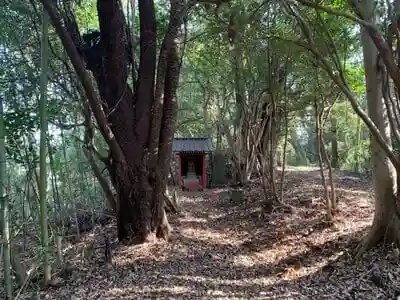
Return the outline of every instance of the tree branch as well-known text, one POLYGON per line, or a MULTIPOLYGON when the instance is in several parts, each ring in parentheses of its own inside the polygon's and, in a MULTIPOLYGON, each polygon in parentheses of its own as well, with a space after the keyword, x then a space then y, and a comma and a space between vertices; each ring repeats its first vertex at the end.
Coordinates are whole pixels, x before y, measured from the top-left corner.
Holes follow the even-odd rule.
MULTIPOLYGON (((314 43, 310 42, 309 38, 309 45, 303 42, 297 41, 292 41, 297 44, 309 50, 315 57, 320 63, 322 67, 343 92, 350 102, 351 105, 356 114, 362 119, 367 126, 371 133, 374 137, 379 145, 388 157, 396 169, 400 171, 400 164, 393 152, 388 148, 386 143, 378 128, 374 123, 369 117, 367 113, 361 108, 357 101, 357 99, 353 92, 344 79, 337 75, 337 72, 333 70, 327 60, 320 52, 316 47, 314 43)), ((288 11, 299 23, 304 35, 308 38, 311 31, 308 25, 298 13, 292 9, 288 11)), ((285 8, 289 7, 285 0, 285 8)), ((376 40, 380 37, 375 36, 376 40)), ((398 80, 400 81, 400 76, 398 76, 398 80)))
POLYGON ((330 7, 321 5, 309 0, 295 0, 299 3, 305 6, 313 8, 317 10, 325 12, 329 14, 337 16, 344 17, 350 20, 363 26, 377 30, 375 25, 362 19, 358 18, 358 17, 348 13, 331 8, 330 7))
POLYGON ((124 163, 126 159, 109 126, 98 96, 94 88, 89 75, 84 66, 77 49, 70 35, 62 23, 60 15, 52 0, 40 0, 47 12, 54 26, 56 31, 60 38, 64 47, 85 90, 86 95, 99 126, 101 132, 113 154, 114 160, 124 163))

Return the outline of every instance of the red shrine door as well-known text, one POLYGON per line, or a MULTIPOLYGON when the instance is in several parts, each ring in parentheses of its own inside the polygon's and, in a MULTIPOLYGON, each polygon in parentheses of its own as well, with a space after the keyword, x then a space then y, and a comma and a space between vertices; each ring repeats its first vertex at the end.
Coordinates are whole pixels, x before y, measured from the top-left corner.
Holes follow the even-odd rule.
POLYGON ((205 154, 203 153, 187 153, 183 152, 178 154, 178 182, 179 186, 189 190, 200 189, 205 189, 207 186, 207 172, 205 154))

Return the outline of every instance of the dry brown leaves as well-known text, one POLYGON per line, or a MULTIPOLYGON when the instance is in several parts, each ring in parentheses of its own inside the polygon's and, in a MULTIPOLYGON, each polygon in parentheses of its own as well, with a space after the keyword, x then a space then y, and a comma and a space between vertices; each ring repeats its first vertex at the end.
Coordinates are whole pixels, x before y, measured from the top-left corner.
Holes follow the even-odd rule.
MULTIPOLYGON (((378 249, 369 253, 361 262, 353 262, 350 255, 372 220, 371 182, 353 174, 340 172, 335 173, 340 209, 333 227, 325 227, 321 185, 318 171, 289 170, 285 187, 285 201, 296 208, 291 212, 276 210, 271 214, 261 218, 260 209, 261 189, 256 183, 252 184, 244 202, 232 203, 224 189, 216 189, 203 192, 183 193, 182 213, 170 217, 174 230, 170 241, 131 247, 119 246, 113 252, 113 265, 102 264, 101 231, 107 230, 111 237, 116 231, 113 226, 100 229, 84 237, 80 244, 70 245, 66 252, 66 260, 72 265, 72 275, 63 281, 63 287, 41 291, 45 299, 396 299, 399 290, 396 286, 400 279, 399 256, 396 251, 378 249), (93 242, 97 244, 94 257, 87 259, 80 256, 80 249, 93 242)), ((32 294, 26 293, 27 300, 32 294)))

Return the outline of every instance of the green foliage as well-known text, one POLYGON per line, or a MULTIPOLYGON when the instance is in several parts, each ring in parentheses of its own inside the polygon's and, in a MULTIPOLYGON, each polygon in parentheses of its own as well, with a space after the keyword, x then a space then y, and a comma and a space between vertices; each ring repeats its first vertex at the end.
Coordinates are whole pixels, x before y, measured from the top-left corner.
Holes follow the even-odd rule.
POLYGON ((342 162, 341 166, 343 169, 347 169, 359 171, 360 170, 370 168, 370 161, 369 138, 366 127, 360 120, 358 116, 354 113, 349 103, 347 102, 342 102, 335 105, 332 112, 337 116, 337 123, 339 142, 339 152, 342 162))
POLYGON ((348 64, 345 70, 346 70, 346 78, 353 91, 359 96, 361 96, 365 93, 364 72, 363 66, 359 64, 353 64, 355 63, 351 64, 348 64))
MULTIPOLYGON (((8 195, 10 196, 12 231, 20 230, 22 223, 32 222, 37 225, 39 220, 37 178, 34 172, 38 167, 39 91, 40 51, 40 21, 37 7, 32 7, 30 2, 14 0, 12 1, 3 1, 3 5, 0 9, 0 93, 4 103, 4 113, 6 136, 8 195), (29 184, 31 191, 27 193, 29 184)), ((72 124, 81 122, 80 109, 77 101, 78 97, 75 89, 76 81, 73 74, 68 74, 64 61, 65 55, 57 35, 50 28, 49 38, 52 47, 49 47, 48 100, 46 111, 50 124, 49 129, 49 138, 51 147, 46 164, 49 170, 48 179, 48 203, 58 205, 61 201, 63 207, 69 207, 77 201, 99 207, 104 206, 104 197, 82 152, 81 143, 77 141, 77 137, 82 138, 83 132, 80 127, 73 127, 69 130, 64 130, 64 137, 60 139, 60 128, 58 124, 72 124), (64 146, 68 156, 63 156, 64 146), (70 186, 72 193, 67 192, 70 186)), ((98 26, 95 1, 81 1, 81 5, 77 7, 79 23, 86 29, 98 26)), ((49 219, 54 220, 55 216, 54 211, 50 211, 49 219)))
MULTIPOLYGON (((217 15, 212 9, 200 9, 195 17, 196 25, 191 30, 186 50, 179 97, 180 103, 178 134, 194 136, 209 134, 217 141, 219 126, 233 118, 235 104, 234 67, 234 51, 240 55, 239 73, 243 88, 250 99, 252 95, 258 95, 269 86, 268 76, 271 72, 270 59, 278 52, 281 60, 288 55, 288 74, 289 98, 288 109, 290 113, 289 141, 287 151, 288 164, 316 164, 315 129, 313 111, 313 104, 316 96, 326 108, 333 105, 331 113, 337 120, 337 137, 332 136, 330 118, 325 123, 325 142, 330 152, 333 137, 337 139, 341 168, 352 169, 368 168, 369 154, 369 138, 364 127, 340 91, 325 72, 316 67, 314 59, 307 50, 295 43, 299 34, 292 20, 282 13, 278 5, 261 3, 250 1, 251 5, 236 1, 222 8, 217 15), (235 47, 229 43, 229 26, 233 15, 237 26, 237 37, 235 47)), ((361 54, 359 39, 353 23, 325 13, 319 13, 307 8, 300 8, 302 17, 312 25, 311 35, 319 50, 327 59, 335 70, 337 65, 344 69, 344 75, 349 85, 359 98, 363 100, 365 89, 363 65, 359 58, 361 54)), ((344 10, 348 9, 346 1, 330 1, 330 7, 344 10)), ((283 146, 283 135, 280 133, 279 148, 283 146)))
MULTIPOLYGON (((224 151, 228 146, 224 126, 232 127, 238 107, 236 101, 237 95, 241 93, 245 97, 246 108, 258 101, 269 101, 272 94, 282 115, 285 102, 289 118, 288 130, 287 163, 294 165, 316 164, 314 109, 314 100, 327 109, 333 105, 331 113, 337 121, 337 134, 333 136, 331 118, 327 119, 324 128, 324 140, 330 153, 333 139, 337 140, 341 168, 362 170, 369 167, 369 137, 366 129, 337 87, 299 42, 304 40, 295 21, 282 10, 279 2, 273 1, 235 0, 220 6, 199 4, 189 12, 185 31, 188 42, 180 44, 185 53, 178 93, 179 106, 177 136, 210 136, 224 151), (274 63, 286 68, 287 75, 286 90, 276 88, 273 83, 278 77, 274 63), (232 43, 232 28, 236 34, 232 43)), ((33 178, 31 171, 37 167, 38 151, 37 134, 39 126, 38 110, 40 57, 38 7, 33 8, 30 2, 15 0, 5 2, 0 11, 0 91, 4 100, 8 173, 11 184, 13 215, 18 221, 23 218, 23 207, 36 221, 38 216, 35 202, 26 203, 24 185, 33 178)), ((69 207, 76 201, 99 207, 104 201, 104 197, 82 152, 83 127, 75 126, 62 128, 61 124, 78 124, 82 122, 76 87, 77 78, 68 72, 62 60, 66 60, 63 48, 54 32, 50 28, 49 39, 51 43, 47 114, 50 122, 49 133, 52 160, 48 159, 49 177, 56 183, 48 184, 49 200, 51 204, 69 207)), ((302 17, 312 26, 311 35, 318 48, 335 70, 338 65, 344 68, 344 76, 364 108, 364 76, 359 39, 355 25, 347 20, 299 6, 302 17)), ((76 14, 81 31, 99 28, 95 0, 75 1, 76 14)), ((156 1, 157 31, 159 46, 169 21, 169 1, 156 1)), ((347 1, 334 0, 327 3, 333 8, 348 10, 347 1)), ((100 152, 104 154, 108 148, 96 132, 95 143, 100 152)), ((284 125, 282 121, 278 126, 279 148, 282 152, 284 125)), ((135 19, 131 15, 129 22, 134 21, 134 31, 138 36, 139 22, 137 7, 135 19)), ((140 54, 136 44, 136 58, 140 54)))
POLYGON ((76 10, 76 17, 79 28, 85 32, 89 30, 90 29, 98 29, 99 27, 98 17, 97 15, 96 0, 80 0, 76 10))

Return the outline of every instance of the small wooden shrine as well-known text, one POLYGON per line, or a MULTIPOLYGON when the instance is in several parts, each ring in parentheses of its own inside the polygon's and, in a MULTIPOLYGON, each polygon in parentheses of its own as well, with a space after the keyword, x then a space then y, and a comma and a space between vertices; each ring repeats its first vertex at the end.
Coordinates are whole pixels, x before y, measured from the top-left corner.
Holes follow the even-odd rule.
POLYGON ((211 138, 205 137, 199 137, 195 138, 174 138, 172 147, 173 153, 171 167, 171 173, 175 183, 184 189, 194 190, 195 189, 204 189, 209 186, 211 174, 211 155, 214 149, 212 143, 211 138))

